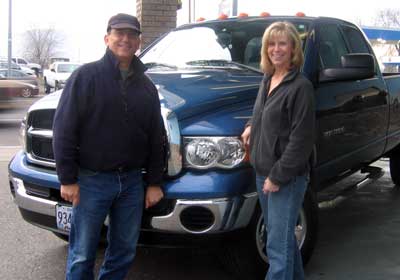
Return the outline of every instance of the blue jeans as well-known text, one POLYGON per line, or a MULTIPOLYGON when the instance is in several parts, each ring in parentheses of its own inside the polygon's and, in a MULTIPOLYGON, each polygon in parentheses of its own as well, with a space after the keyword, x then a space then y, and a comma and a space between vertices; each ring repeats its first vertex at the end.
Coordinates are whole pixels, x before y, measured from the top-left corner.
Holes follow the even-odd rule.
POLYGON ((269 261, 269 269, 265 279, 270 280, 283 280, 304 279, 304 274, 301 255, 297 243, 295 233, 295 229, 304 197, 305 192, 308 184, 308 176, 298 176, 286 185, 280 187, 279 192, 264 194, 262 190, 266 177, 257 175, 256 180, 257 190, 267 232, 267 240, 266 249, 269 261))
POLYGON ((107 235, 108 245, 105 253, 105 257, 97 279, 124 279, 134 259, 141 223, 144 199, 144 186, 141 171, 137 170, 126 172, 104 172, 99 173, 81 169, 79 176, 78 184, 80 188, 80 203, 73 208, 72 213, 71 229, 69 237, 69 250, 67 264, 66 279, 71 280, 83 279, 87 280, 94 279, 94 274, 93 270, 95 262, 97 247, 100 239, 101 229, 108 213, 110 221, 107 235))

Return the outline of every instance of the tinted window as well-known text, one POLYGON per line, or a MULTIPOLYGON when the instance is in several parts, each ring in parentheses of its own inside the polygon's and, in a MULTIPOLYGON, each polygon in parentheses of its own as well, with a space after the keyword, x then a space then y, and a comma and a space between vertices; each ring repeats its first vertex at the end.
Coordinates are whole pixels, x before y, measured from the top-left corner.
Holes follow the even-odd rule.
POLYGON ((348 51, 345 42, 341 33, 337 25, 333 24, 323 25, 320 28, 320 46, 319 51, 321 62, 323 68, 341 68, 341 57, 349 52, 348 51))
POLYGON ((352 27, 348 26, 343 26, 343 31, 346 38, 349 43, 351 50, 352 53, 368 53, 370 52, 367 44, 364 38, 360 32, 356 29, 352 27))

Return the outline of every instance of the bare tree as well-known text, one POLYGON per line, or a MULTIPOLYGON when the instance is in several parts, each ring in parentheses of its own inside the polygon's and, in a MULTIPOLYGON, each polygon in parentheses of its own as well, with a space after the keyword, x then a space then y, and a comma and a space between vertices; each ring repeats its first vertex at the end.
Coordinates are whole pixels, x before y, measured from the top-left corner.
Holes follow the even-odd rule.
MULTIPOLYGON (((400 28, 400 9, 385 9, 378 12, 375 21, 375 25, 378 26, 389 28, 400 28)), ((400 39, 398 42, 394 44, 395 47, 399 56, 400 56, 400 39)))
POLYGON ((24 49, 23 50, 25 57, 29 60, 36 63, 40 64, 43 68, 48 65, 51 57, 57 56, 58 52, 57 50, 63 43, 64 39, 61 33, 52 28, 43 29, 37 28, 31 28, 24 33, 23 42, 24 49))

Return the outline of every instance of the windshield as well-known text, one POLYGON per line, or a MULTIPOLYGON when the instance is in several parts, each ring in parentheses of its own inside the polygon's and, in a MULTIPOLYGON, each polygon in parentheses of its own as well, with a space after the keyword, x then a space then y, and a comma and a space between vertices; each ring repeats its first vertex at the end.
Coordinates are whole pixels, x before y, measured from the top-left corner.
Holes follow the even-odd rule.
POLYGON ((59 64, 58 67, 58 72, 61 73, 71 73, 81 65, 78 64, 59 64))
MULTIPOLYGON (((261 45, 262 37, 265 30, 271 22, 258 20, 245 22, 241 21, 212 22, 199 25, 193 25, 186 28, 171 32, 144 53, 141 58, 148 68, 159 67, 175 69, 178 68, 201 67, 230 67, 243 68, 244 65, 247 68, 259 69, 261 45)), ((308 31, 308 22, 304 21, 291 22, 296 26, 304 42, 308 31)))

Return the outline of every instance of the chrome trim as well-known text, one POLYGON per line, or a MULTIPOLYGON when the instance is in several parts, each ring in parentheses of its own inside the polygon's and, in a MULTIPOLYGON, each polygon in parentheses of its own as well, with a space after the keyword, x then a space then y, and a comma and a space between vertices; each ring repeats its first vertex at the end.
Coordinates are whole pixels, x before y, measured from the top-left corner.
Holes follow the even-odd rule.
POLYGON ((169 146, 168 164, 168 168, 167 173, 170 176, 174 176, 180 173, 182 169, 181 141, 181 137, 180 132, 178 120, 176 114, 171 110, 161 106, 161 112, 164 122, 165 127, 167 134, 169 146))
POLYGON ((188 200, 178 199, 172 212, 165 216, 157 216, 152 218, 151 225, 154 229, 174 233, 186 233, 197 234, 221 232, 242 228, 248 225, 253 214, 258 198, 256 193, 252 193, 251 195, 245 195, 232 198, 224 198, 204 200, 188 200), (206 208, 213 213, 215 221, 208 229, 200 231, 193 231, 188 229, 183 226, 180 220, 180 215, 183 210, 192 206, 198 206, 206 208))
POLYGON ((10 178, 15 190, 15 196, 14 200, 18 207, 37 213, 49 216, 55 216, 55 207, 57 202, 37 197, 27 194, 24 184, 22 180, 14 177, 10 178))
POLYGON ((53 132, 52 130, 42 129, 36 129, 32 127, 30 127, 27 132, 28 135, 51 139, 53 136, 53 132))
POLYGON ((54 161, 48 161, 40 160, 34 157, 31 153, 26 153, 28 162, 35 164, 44 166, 56 169, 56 165, 54 161))

